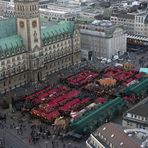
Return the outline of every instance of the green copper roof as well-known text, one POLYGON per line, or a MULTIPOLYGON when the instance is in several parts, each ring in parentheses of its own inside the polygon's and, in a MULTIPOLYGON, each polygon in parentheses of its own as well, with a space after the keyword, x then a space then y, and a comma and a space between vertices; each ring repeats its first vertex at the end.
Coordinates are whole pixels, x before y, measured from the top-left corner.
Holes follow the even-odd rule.
POLYGON ((12 54, 16 54, 18 52, 23 52, 19 50, 21 49, 19 48, 23 47, 23 45, 22 38, 20 36, 16 35, 8 37, 1 39, 0 40, 0 57, 3 56, 7 56, 5 55, 11 56, 12 54))
POLYGON ((12 36, 6 38, 0 39, 0 51, 1 49, 3 50, 12 49, 10 48, 15 48, 19 47, 23 45, 22 38, 20 36, 16 35, 12 36))
POLYGON ((45 39, 54 37, 65 33, 69 33, 72 34, 74 30, 74 22, 68 21, 63 21, 55 25, 46 27, 46 28, 41 29, 41 39, 43 40, 45 39))
POLYGON ((3 38, 10 36, 18 34, 16 32, 16 19, 14 18, 8 18, 10 19, 6 19, 0 20, 0 39, 3 38))

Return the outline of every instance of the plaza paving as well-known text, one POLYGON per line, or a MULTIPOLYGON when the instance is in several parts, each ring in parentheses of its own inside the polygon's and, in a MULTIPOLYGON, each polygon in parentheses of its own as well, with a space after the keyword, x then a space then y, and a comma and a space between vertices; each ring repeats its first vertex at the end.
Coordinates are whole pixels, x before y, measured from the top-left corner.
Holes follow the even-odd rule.
MULTIPOLYGON (((34 144, 29 142, 29 137, 32 130, 32 126, 34 122, 34 120, 30 120, 27 116, 22 116, 19 112, 13 113, 11 113, 7 110, 6 109, 4 113, 8 114, 7 115, 7 122, 2 124, 5 126, 3 128, 0 123, 0 139, 3 139, 5 144, 5 147, 8 148, 47 148, 85 148, 85 140, 80 141, 76 141, 70 138, 68 139, 69 138, 60 139, 60 137, 52 135, 52 131, 51 134, 48 138, 40 136, 40 139, 35 143, 34 144), (20 127, 21 124, 23 127, 23 131, 20 135, 20 133, 18 133, 17 128, 20 127), (24 121, 20 123, 20 119, 24 119, 24 121), (53 141, 55 144, 55 146, 52 145, 53 141), (14 127, 12 126, 13 124, 14 126, 14 127)), ((41 123, 41 126, 51 130, 51 126, 41 123)), ((36 119, 35 122, 37 122, 36 119)))
MULTIPOLYGON (((63 148, 61 147, 69 148, 67 147, 76 148, 74 147, 81 148, 79 147, 84 148, 86 147, 85 142, 84 140, 80 142, 73 141, 72 139, 64 139, 64 143, 63 145, 63 141, 58 138, 59 137, 53 138, 55 137, 51 136, 48 138, 50 139, 42 138, 35 144, 29 144, 29 137, 31 130, 31 123, 29 123, 30 119, 29 120, 27 116, 26 119, 27 120, 23 122, 25 123, 20 123, 23 124, 24 124, 26 128, 24 129, 23 134, 24 135, 17 134, 17 132, 16 127, 20 125, 17 119, 11 119, 10 117, 14 116, 17 118, 21 117, 20 113, 11 114, 8 110, 6 112, 7 116, 7 120, 6 127, 0 129, 0 137, 5 140, 5 144, 7 148, 21 148, 19 147, 25 148, 29 148, 27 147, 34 148, 53 148, 51 147, 57 148, 55 147, 63 148), (16 126, 15 128, 10 128, 10 126, 13 122, 16 126), (53 141, 56 143, 54 147, 53 144, 53 141)), ((82 70, 84 66, 91 67, 93 66, 101 68, 100 67, 113 66, 117 61, 107 64, 102 64, 97 62, 99 61, 90 62, 88 63, 87 61, 77 65, 73 66, 67 69, 65 69, 60 72, 58 72, 49 76, 48 81, 41 83, 33 85, 27 85, 20 88, 18 88, 10 92, 10 93, 3 94, 2 93, 0 97, 3 98, 7 99, 8 97, 12 96, 16 99, 19 99, 24 93, 25 91, 25 94, 30 94, 36 90, 39 90, 43 88, 49 84, 52 84, 56 82, 61 74, 65 77, 70 74, 77 73, 81 67, 82 68, 82 70)), ((147 66, 148 62, 147 57, 146 59, 147 52, 146 54, 142 53, 140 54, 130 53, 128 58, 132 61, 130 62, 133 63, 138 68, 141 66, 147 66), (143 62, 139 61, 140 59, 144 59, 143 62)), ((48 128, 50 128, 49 125, 48 128)), ((5 111, 0 111, 3 112, 5 111)))

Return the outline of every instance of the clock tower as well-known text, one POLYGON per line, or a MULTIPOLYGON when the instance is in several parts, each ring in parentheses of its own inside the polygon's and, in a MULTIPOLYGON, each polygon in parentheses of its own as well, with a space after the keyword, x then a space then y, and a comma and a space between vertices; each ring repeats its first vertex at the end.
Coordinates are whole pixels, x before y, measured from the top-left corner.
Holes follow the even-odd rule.
POLYGON ((15 13, 17 25, 17 34, 21 36, 23 40, 25 46, 27 50, 31 52, 32 50, 33 52, 34 48, 41 48, 40 31, 39 13, 39 0, 14 0, 15 8, 15 13))
POLYGON ((43 52, 41 46, 41 39, 40 28, 39 9, 39 0, 14 0, 15 8, 15 13, 17 25, 17 34, 21 36, 23 40, 23 42, 27 50, 27 56, 29 73, 28 74, 28 82, 36 82, 42 80, 42 72, 41 70, 44 66, 44 61, 43 52))

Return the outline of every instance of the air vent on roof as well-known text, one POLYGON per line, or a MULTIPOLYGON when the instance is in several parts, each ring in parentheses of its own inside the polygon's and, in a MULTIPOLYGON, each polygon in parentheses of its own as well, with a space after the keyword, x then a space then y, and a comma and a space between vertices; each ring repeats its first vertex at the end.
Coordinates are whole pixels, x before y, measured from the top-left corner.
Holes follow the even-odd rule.
POLYGON ((112 134, 111 137, 114 137, 114 134, 112 134))
POLYGON ((120 144, 122 147, 123 143, 123 142, 121 142, 120 144))
POLYGON ((106 127, 104 127, 103 130, 106 130, 106 127))

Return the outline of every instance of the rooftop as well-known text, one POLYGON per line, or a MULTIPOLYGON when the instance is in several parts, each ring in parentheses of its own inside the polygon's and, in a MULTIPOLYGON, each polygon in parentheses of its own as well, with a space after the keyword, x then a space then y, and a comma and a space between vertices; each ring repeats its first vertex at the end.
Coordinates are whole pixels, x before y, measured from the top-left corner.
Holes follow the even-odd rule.
MULTIPOLYGON (((131 139, 126 135, 122 129, 118 128, 119 127, 115 125, 117 124, 109 123, 107 123, 99 127, 95 133, 96 134, 92 134, 99 140, 100 138, 98 134, 101 133, 99 134, 103 136, 103 139, 106 138, 106 141, 108 141, 113 144, 114 148, 120 148, 118 147, 126 148, 130 147, 133 148, 137 148, 141 147, 137 144, 131 139)), ((104 139, 103 141, 105 142, 105 141, 104 139)))
POLYGON ((22 38, 20 36, 16 35, 15 35, 13 36, 12 36, 0 39, 0 50, 4 51, 10 49, 16 48, 17 47, 21 47, 23 45, 22 38))
POLYGON ((67 12, 63 10, 64 11, 59 10, 55 10, 45 9, 41 9, 40 7, 40 12, 44 12, 48 13, 46 12, 50 13, 63 14, 67 14, 69 12, 67 12))
POLYGON ((55 25, 51 25, 50 27, 50 25, 46 27, 42 28, 41 33, 41 39, 43 40, 48 38, 52 38, 52 37, 60 35, 65 33, 69 33, 72 34, 74 29, 74 22, 64 21, 61 22, 55 25))
POLYGON ((131 109, 127 112, 129 113, 142 116, 145 117, 147 117, 148 119, 148 97, 144 99, 145 100, 139 103, 131 109))
POLYGON ((123 18, 128 19, 135 19, 135 14, 129 13, 123 14, 125 13, 121 13, 117 14, 113 14, 112 16, 116 16, 117 17, 122 18, 125 19, 123 18))
POLYGON ((8 57, 19 53, 19 54, 25 51, 25 50, 22 39, 20 36, 16 35, 8 37, 1 39, 0 40, 0 58, 2 58, 2 59, 6 57, 6 56, 8 57))
POLYGON ((10 18, 8 19, 4 19, 0 20, 0 39, 3 38, 14 35, 16 35, 16 22, 15 18, 10 18))

